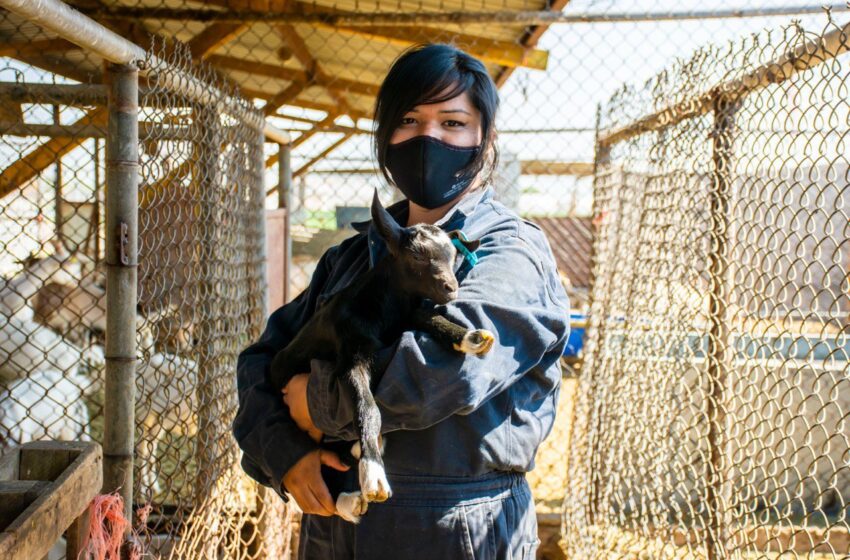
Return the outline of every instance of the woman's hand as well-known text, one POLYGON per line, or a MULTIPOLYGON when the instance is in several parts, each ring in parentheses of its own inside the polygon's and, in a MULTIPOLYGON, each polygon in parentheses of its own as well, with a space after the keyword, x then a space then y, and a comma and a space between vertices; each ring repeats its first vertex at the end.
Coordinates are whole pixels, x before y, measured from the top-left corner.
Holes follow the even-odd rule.
POLYGON ((296 374, 282 390, 283 396, 283 400, 289 409, 291 416, 298 426, 317 442, 321 440, 323 433, 316 428, 310 416, 307 401, 307 385, 310 374, 296 374))
POLYGON ((335 453, 321 449, 317 449, 308 453, 287 471, 282 481, 286 490, 290 493, 304 513, 331 516, 337 512, 333 499, 321 475, 321 464, 327 465, 337 470, 345 471, 350 468, 343 464, 335 453))

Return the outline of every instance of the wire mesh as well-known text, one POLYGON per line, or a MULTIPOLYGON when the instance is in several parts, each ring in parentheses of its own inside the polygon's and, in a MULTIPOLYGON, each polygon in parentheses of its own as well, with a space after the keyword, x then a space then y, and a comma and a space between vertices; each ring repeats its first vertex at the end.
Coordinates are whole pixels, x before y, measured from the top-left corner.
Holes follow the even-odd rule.
MULTIPOLYGON (((237 353, 260 333, 266 313, 264 202, 260 116, 230 83, 210 69, 193 63, 189 47, 148 38, 150 56, 168 62, 168 69, 143 79, 140 104, 141 184, 139 191, 140 240, 136 403, 135 502, 139 509, 135 524, 149 557, 189 558, 285 558, 291 537, 288 528, 293 514, 275 494, 259 487, 243 473, 229 427, 237 407, 233 378, 237 353), (205 83, 211 100, 202 106, 174 90, 191 77, 205 83)), ((37 438, 103 441, 104 366, 103 350, 106 322, 104 198, 107 89, 101 83, 102 60, 4 11, 0 17, 5 57, 0 60, 0 121, 2 265, 0 349, 0 451, 37 438), (37 49, 70 51, 76 63, 65 68, 37 49)))
POLYGON ((564 505, 564 528, 568 554, 575 557, 730 558, 845 558, 850 554, 847 517, 850 500, 850 454, 846 330, 847 306, 847 124, 847 26, 830 19, 820 30, 807 32, 800 24, 756 35, 723 48, 707 46, 637 88, 622 88, 601 110, 594 206, 600 223, 595 248, 592 322, 581 384, 570 483, 564 505))
MULTIPOLYGON (((843 332, 831 314, 843 304, 845 235, 843 135, 847 125, 840 57, 796 78, 748 95, 729 108, 732 135, 710 138, 718 126, 711 111, 660 129, 597 150, 597 124, 610 131, 755 67, 800 39, 800 30, 691 54, 697 48, 786 23, 796 13, 808 25, 819 20, 819 6, 765 2, 721 3, 577 0, 573 1, 303 2, 276 0, 77 0, 70 3, 136 43, 229 95, 231 81, 272 124, 292 134, 290 183, 278 168, 279 145, 265 142, 260 164, 258 142, 232 115, 176 95, 164 79, 141 83, 140 300, 136 500, 153 505, 144 529, 149 552, 182 557, 210 557, 212 547, 228 557, 284 558, 299 513, 243 477, 226 426, 233 411, 233 359, 264 325, 265 314, 288 300, 304 289, 324 249, 354 234, 349 222, 366 219, 373 187, 385 203, 401 199, 376 171, 370 147, 374 96, 391 62, 407 47, 422 41, 453 43, 482 60, 500 87, 498 200, 540 225, 549 239, 572 303, 591 334, 577 357, 566 358, 556 422, 529 475, 542 527, 554 534, 545 553, 558 554, 557 533, 563 528, 562 547, 575 558, 702 557, 704 542, 737 543, 718 554, 768 557, 810 541, 826 559, 849 554, 837 544, 846 532, 846 410, 834 399, 845 383, 843 332), (729 348, 708 345, 720 337, 753 350, 730 367, 729 348), (729 273, 736 298, 710 291, 712 274, 729 273), (531 22, 523 12, 548 9, 569 16, 560 23, 531 22), (242 20, 204 19, 185 11, 247 13, 242 20), (755 532, 720 533, 746 517, 755 532), (729 231, 722 252, 711 252, 718 228, 729 231), (260 300, 263 266, 269 282, 268 308, 260 300), (712 186, 728 180, 734 198, 723 198, 712 186), (182 40, 188 52, 164 46, 162 38, 182 40), (735 209, 722 218, 708 210, 723 203, 735 209), (659 74, 643 87, 620 92, 622 82, 640 83, 659 74), (428 17, 452 12, 466 17, 464 22, 428 17), (261 175, 265 198, 249 194, 261 175), (363 16, 359 21, 327 19, 352 12, 363 16), (724 303, 725 322, 708 311, 724 303), (615 95, 599 116, 596 106, 615 95), (728 174, 715 172, 729 158, 728 174), (713 522, 721 509, 729 522, 713 522), (711 485, 721 472, 725 487, 711 485)), ((102 313, 104 106, 101 59, 2 11, 0 75, 0 212, 4 295, 17 291, 54 342, 40 342, 27 330, 2 328, 13 348, 1 356, 4 445, 36 437, 99 438, 102 431, 102 330, 88 315, 102 313), (10 282, 32 250, 45 256, 34 293, 10 282), (67 286, 87 296, 78 308, 68 308, 67 286), (8 396, 18 382, 33 404, 8 396)))

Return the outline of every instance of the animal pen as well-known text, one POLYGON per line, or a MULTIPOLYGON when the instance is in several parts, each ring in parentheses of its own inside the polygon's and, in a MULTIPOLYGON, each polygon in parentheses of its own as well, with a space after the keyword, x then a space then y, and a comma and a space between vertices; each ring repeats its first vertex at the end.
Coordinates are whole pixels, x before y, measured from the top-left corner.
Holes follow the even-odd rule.
POLYGON ((309 2, 286 0, 0 0, 0 310, 0 448, 40 439, 92 440, 103 444, 105 492, 121 488, 134 539, 151 558, 292 558, 299 512, 245 475, 229 427, 236 410, 235 365, 238 352, 261 334, 268 313, 303 290, 323 250, 354 234, 349 223, 366 219, 373 187, 386 203, 399 198, 376 171, 369 147, 371 112, 379 84, 392 61, 406 46, 425 41, 453 43, 483 61, 501 90, 496 198, 545 230, 575 311, 589 316, 586 341, 578 358, 565 358, 557 418, 529 476, 537 505, 544 558, 798 558, 850 558, 850 344, 846 339, 850 257, 848 207, 848 7, 751 3, 706 9, 695 3, 575 1, 309 2))

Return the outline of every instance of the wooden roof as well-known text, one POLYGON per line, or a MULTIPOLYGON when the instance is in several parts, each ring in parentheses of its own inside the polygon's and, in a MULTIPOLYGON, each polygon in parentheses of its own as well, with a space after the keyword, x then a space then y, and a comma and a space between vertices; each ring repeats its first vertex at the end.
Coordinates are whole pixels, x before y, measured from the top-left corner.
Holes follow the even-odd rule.
MULTIPOLYGON (((180 20, 149 17, 133 20, 128 17, 109 19, 103 14, 108 10, 156 8, 199 8, 237 13, 241 10, 275 13, 309 13, 374 12, 388 9, 387 5, 372 1, 348 0, 309 3, 296 0, 74 0, 67 2, 145 49, 150 45, 150 35, 176 38, 190 45, 193 55, 206 60, 239 85, 245 95, 261 100, 269 116, 284 104, 348 115, 355 119, 370 116, 378 88, 392 61, 406 48, 418 42, 451 42, 482 60, 499 84, 503 84, 514 68, 524 67, 546 70, 548 53, 534 47, 546 26, 484 24, 393 26, 335 26, 324 22, 288 23, 258 21, 206 23, 190 19, 180 20)), ((0 40, 4 54, 79 81, 99 83, 102 66, 100 59, 8 13, 0 22, 0 40)), ((497 3, 483 0, 472 6, 460 0, 393 1, 391 9, 395 12, 461 11, 465 9, 486 10, 489 3, 494 10, 548 9, 546 0, 501 0, 497 3)), ((550 9, 560 10, 567 1, 559 0, 550 9)))
MULTIPOLYGON (((344 134, 311 158, 297 173, 301 173, 363 129, 336 124, 338 117, 347 116, 356 124, 358 119, 371 117, 375 95, 392 61, 407 47, 420 42, 452 42, 483 61, 498 85, 502 86, 517 66, 545 70, 549 54, 535 47, 548 26, 487 24, 392 26, 333 26, 324 22, 288 23, 264 21, 246 14, 279 14, 283 13, 332 14, 344 11, 370 13, 388 9, 373 1, 349 0, 310 3, 294 0, 69 0, 68 3, 142 48, 148 49, 154 39, 175 37, 188 45, 194 59, 204 59, 218 71, 237 84, 246 97, 255 99, 269 117, 288 106, 322 111, 325 115, 302 118, 308 126, 291 144, 296 147, 320 132, 342 126, 344 134), (138 10, 189 8, 237 13, 244 11, 247 20, 202 22, 191 18, 139 17, 138 10), (137 10, 133 16, 114 13, 121 10, 137 10)), ((0 47, 1 53, 75 81, 86 83, 102 83, 102 59, 8 12, 0 12, 0 47)), ((0 196, 37 175, 57 158, 75 148, 82 141, 53 138, 0 173, 0 196)), ((481 0, 467 10, 561 10, 569 0, 556 0, 547 6, 547 0, 481 0)), ((406 0, 392 2, 393 12, 462 11, 465 5, 461 0, 406 0)), ((79 124, 105 126, 105 111, 96 107, 79 120, 79 124)), ((266 160, 267 167, 277 162, 276 154, 266 160)))

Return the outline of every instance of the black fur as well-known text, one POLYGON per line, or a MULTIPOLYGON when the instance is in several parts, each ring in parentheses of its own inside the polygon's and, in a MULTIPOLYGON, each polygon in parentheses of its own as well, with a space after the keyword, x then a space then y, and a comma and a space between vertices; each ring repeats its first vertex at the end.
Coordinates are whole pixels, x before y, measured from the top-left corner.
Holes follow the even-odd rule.
MULTIPOLYGON (((390 253, 371 269, 329 299, 319 308, 291 342, 274 357, 270 369, 270 382, 277 391, 283 388, 294 375, 311 371, 310 360, 315 359, 332 362, 338 381, 348 385, 356 399, 357 421, 363 458, 373 460, 382 465, 381 451, 377 445, 380 428, 380 414, 373 397, 373 390, 379 381, 380 371, 374 371, 374 358, 376 351, 395 342, 405 330, 421 330, 429 333, 448 347, 457 349, 468 332, 466 328, 453 323, 435 312, 422 308, 425 297, 437 303, 446 303, 455 298, 458 285, 452 269, 456 253, 452 245, 439 236, 446 235, 435 226, 422 224, 405 228, 400 226, 383 207, 375 191, 372 206, 372 218, 378 231, 387 244, 390 253)), ((349 454, 353 442, 337 442, 333 444, 323 443, 323 447, 336 451, 344 463, 354 467, 357 461, 349 454)), ((341 473, 323 466, 323 473, 335 500, 340 492, 341 473)), ((478 248, 479 241, 462 241, 471 252, 478 248)), ((448 236, 460 238, 455 231, 448 236)))

